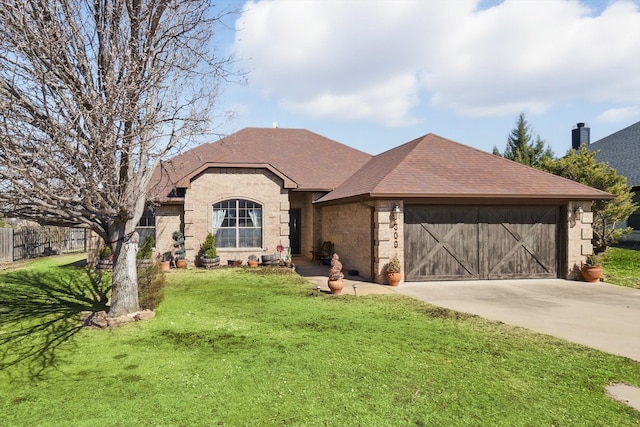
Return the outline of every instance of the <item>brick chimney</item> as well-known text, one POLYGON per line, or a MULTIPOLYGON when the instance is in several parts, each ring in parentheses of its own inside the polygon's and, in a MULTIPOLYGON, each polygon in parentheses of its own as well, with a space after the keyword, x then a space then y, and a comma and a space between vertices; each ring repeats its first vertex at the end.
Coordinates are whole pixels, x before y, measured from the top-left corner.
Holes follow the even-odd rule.
POLYGON ((572 130, 572 148, 577 150, 582 144, 589 145, 590 143, 590 128, 585 126, 585 123, 579 122, 572 130))

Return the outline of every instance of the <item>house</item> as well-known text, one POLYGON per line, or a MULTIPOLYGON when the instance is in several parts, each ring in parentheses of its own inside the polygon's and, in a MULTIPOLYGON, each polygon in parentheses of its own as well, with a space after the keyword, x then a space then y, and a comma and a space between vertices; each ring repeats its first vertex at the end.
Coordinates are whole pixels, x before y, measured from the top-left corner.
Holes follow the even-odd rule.
POLYGON ((396 255, 404 266, 405 280, 442 280, 553 277, 573 277, 585 256, 592 252, 590 200, 612 198, 609 194, 493 155, 432 134, 428 134, 376 156, 372 156, 306 130, 273 128, 247 128, 213 143, 202 145, 164 162, 158 170, 150 188, 149 200, 155 204, 157 247, 170 249, 172 231, 184 231, 188 259, 195 262, 200 244, 208 232, 216 233, 218 252, 224 262, 230 259, 246 259, 251 254, 273 254, 278 245, 290 247, 293 254, 310 258, 313 247, 324 241, 333 241, 345 268, 359 271, 360 275, 380 283, 384 281, 383 266, 396 255))
MULTIPOLYGON (((585 142, 590 150, 597 151, 596 158, 600 161, 606 162, 611 167, 615 169, 619 175, 623 175, 627 177, 627 182, 635 194, 634 199, 635 203, 640 203, 640 121, 599 140, 589 144, 588 133, 585 142)), ((633 231, 631 234, 625 237, 625 241, 631 241, 640 242, 640 208, 635 213, 630 216, 626 223, 621 225, 632 227, 633 231)), ((586 128, 583 123, 579 123, 577 128, 586 128)))

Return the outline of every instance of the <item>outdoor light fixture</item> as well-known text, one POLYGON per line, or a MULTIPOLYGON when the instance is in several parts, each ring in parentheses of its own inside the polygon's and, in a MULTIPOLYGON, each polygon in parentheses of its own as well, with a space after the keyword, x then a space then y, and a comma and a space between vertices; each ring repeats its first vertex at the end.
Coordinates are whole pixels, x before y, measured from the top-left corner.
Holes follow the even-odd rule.
POLYGON ((316 293, 317 291, 316 295, 319 296, 320 291, 321 287, 322 286, 318 285, 316 287, 316 293))
POLYGON ((355 282, 352 286, 354 290, 354 294, 357 298, 357 290, 358 286, 355 282))
POLYGON ((574 212, 574 216, 576 221, 581 221, 584 211, 582 207, 580 206, 579 206, 575 208, 574 212))
POLYGON ((394 225, 397 224, 398 214, 402 212, 401 211, 398 205, 395 205, 392 210, 391 213, 391 218, 392 222, 394 225))

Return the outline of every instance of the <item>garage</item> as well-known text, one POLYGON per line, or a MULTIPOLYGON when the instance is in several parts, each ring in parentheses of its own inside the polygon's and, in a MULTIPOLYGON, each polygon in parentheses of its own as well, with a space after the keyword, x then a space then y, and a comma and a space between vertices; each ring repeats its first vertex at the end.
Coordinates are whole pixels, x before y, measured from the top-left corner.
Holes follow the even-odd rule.
POLYGON ((558 277, 560 257, 558 251, 562 245, 559 241, 560 206, 506 206, 412 205, 406 204, 405 208, 404 229, 406 281, 547 278, 558 277))

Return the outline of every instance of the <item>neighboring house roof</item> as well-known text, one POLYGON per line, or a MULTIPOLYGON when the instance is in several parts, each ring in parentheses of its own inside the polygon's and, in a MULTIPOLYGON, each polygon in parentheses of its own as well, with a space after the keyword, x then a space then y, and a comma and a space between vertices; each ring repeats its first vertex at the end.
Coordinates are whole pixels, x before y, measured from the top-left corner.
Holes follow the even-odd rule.
POLYGON ((267 168, 283 179, 285 188, 307 191, 329 191, 334 189, 369 160, 373 156, 304 129, 256 128, 245 128, 216 142, 204 144, 194 148, 163 163, 156 171, 149 187, 152 199, 160 201, 182 200, 166 196, 175 188, 189 188, 192 179, 210 167, 267 168))
POLYGON ((374 157, 338 188, 318 200, 322 202, 364 197, 426 198, 459 199, 486 199, 493 198, 575 200, 605 199, 612 198, 610 194, 500 157, 432 134, 428 134, 374 157))
POLYGON ((631 187, 640 187, 640 121, 630 126, 588 145, 588 149, 594 151, 599 150, 595 157, 599 160, 605 162, 611 167, 615 169, 618 174, 623 175, 627 177, 628 183, 631 187))

